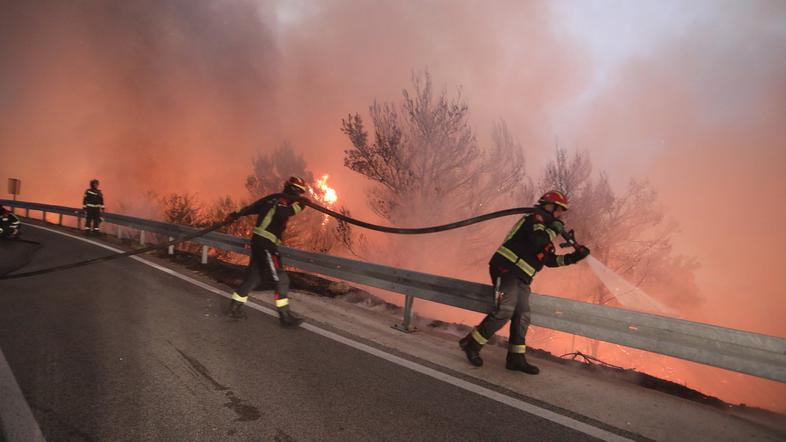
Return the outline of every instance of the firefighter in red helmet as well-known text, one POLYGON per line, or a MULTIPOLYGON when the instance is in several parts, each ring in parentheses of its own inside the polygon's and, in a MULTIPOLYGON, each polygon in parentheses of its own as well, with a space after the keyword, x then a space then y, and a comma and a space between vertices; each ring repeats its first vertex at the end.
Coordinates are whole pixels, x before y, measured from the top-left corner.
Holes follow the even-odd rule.
POLYGON ((576 263, 588 256, 590 252, 587 247, 579 245, 573 253, 557 256, 552 241, 563 231, 564 225, 561 218, 569 206, 567 196, 561 192, 553 190, 542 195, 532 213, 526 215, 518 221, 490 260, 489 267, 492 283, 497 294, 497 304, 493 312, 486 316, 469 334, 459 341, 460 348, 466 353, 467 358, 472 365, 480 366, 484 363, 480 356, 480 351, 485 343, 510 320, 510 332, 506 365, 507 369, 535 375, 539 373, 539 368, 528 363, 525 356, 525 336, 530 323, 530 312, 529 303, 530 285, 535 274, 545 266, 558 267, 576 263))
POLYGON ((297 177, 291 177, 284 184, 283 193, 292 197, 285 196, 274 200, 260 200, 240 211, 230 214, 231 219, 254 214, 258 216, 251 240, 251 258, 245 279, 241 285, 233 294, 228 313, 229 318, 238 319, 245 318, 245 313, 241 310, 247 301, 248 293, 260 283, 263 275, 269 272, 276 284, 275 301, 280 321, 283 326, 298 326, 303 320, 290 310, 288 294, 289 286, 289 278, 283 267, 282 260, 277 247, 282 241, 283 235, 289 218, 301 212, 303 208, 302 204, 294 199, 307 191, 304 179, 297 177))

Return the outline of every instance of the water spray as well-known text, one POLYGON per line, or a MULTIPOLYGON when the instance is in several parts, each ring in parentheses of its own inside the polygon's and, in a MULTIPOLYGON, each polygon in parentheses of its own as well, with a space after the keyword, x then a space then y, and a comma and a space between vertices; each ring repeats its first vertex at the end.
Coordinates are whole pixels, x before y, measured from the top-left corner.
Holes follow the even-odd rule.
MULTIPOLYGON (((591 255, 587 257, 587 262, 593 272, 609 291, 624 307, 637 310, 652 311, 659 313, 673 315, 675 314, 674 310, 664 305, 647 294, 642 290, 626 280, 621 276, 598 260, 591 255)), ((575 240, 575 233, 573 229, 570 230, 563 230, 562 235, 566 242, 559 244, 562 248, 571 247, 577 249, 582 246, 575 240)))
POLYGON ((593 272, 619 302, 624 307, 637 310, 648 311, 675 316, 675 311, 661 303, 647 294, 641 289, 628 281, 611 269, 592 256, 588 256, 587 262, 593 272))

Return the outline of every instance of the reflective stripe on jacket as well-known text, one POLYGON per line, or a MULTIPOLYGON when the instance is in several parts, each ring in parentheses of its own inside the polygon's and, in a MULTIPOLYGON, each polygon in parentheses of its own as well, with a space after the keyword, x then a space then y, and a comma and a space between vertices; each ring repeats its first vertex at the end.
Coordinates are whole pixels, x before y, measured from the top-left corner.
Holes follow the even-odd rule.
POLYGON ((512 271, 529 285, 535 275, 545 265, 549 267, 557 267, 571 264, 565 259, 567 255, 556 255, 554 246, 552 242, 558 234, 546 226, 553 218, 548 213, 538 210, 521 218, 514 226, 490 260, 489 264, 512 271))
POLYGON ((291 201, 281 197, 280 199, 272 201, 258 201, 239 213, 242 216, 249 215, 254 213, 258 213, 257 223, 253 233, 269 240, 275 244, 280 244, 283 239, 283 235, 289 218, 299 213, 303 210, 303 206, 297 201, 291 201))
POLYGON ((104 202, 102 192, 98 189, 93 189, 91 188, 86 190, 83 199, 83 208, 104 208, 104 202))

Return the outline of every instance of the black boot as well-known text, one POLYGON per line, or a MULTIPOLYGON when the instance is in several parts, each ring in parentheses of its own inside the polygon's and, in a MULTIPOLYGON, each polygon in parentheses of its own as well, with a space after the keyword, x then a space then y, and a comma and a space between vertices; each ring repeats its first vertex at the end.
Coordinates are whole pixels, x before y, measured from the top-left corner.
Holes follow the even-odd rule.
POLYGON ((243 309, 244 303, 238 301, 233 299, 230 304, 229 308, 227 312, 227 316, 231 319, 235 320, 246 319, 246 314, 243 309))
POLYGON ((528 374, 535 375, 539 374, 539 368, 535 366, 528 363, 524 354, 522 353, 508 353, 506 360, 506 369, 516 371, 520 371, 528 374))
POLYGON ((472 334, 470 333, 458 342, 461 349, 465 352, 468 360, 473 366, 479 367, 483 365, 483 361, 479 354, 482 347, 472 336, 472 334))
POLYGON ((284 307, 278 308, 278 312, 279 316, 280 324, 285 327, 296 327, 300 325, 303 321, 303 319, 291 311, 288 306, 284 307))

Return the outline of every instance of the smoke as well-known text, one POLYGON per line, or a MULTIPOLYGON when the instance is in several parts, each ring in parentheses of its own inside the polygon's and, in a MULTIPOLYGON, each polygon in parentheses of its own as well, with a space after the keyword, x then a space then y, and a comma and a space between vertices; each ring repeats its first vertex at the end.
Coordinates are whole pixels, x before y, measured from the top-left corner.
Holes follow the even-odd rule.
MULTIPOLYGON (((327 2, 311 3, 236 1, 176 1, 104 2, 87 0, 66 3, 53 1, 17 2, 3 6, 0 49, 2 90, 0 148, 12 159, 0 165, 2 175, 25 177, 23 189, 28 198, 71 202, 89 178, 100 177, 109 200, 128 198, 151 189, 159 193, 191 191, 212 197, 242 191, 242 181, 256 152, 270 150, 287 138, 308 160, 317 173, 332 173, 345 200, 363 202, 362 180, 343 168, 341 151, 349 144, 338 128, 346 113, 365 111, 374 98, 397 98, 414 70, 429 68, 441 85, 464 88, 481 136, 488 136, 492 122, 505 115, 538 145, 551 138, 536 129, 548 125, 548 111, 556 100, 567 98, 580 87, 581 57, 572 56, 574 44, 551 31, 548 8, 539 4, 497 3, 495 8, 451 2, 327 2), (39 177, 59 176, 57 190, 39 177)), ((365 210, 361 203, 352 211, 365 210)))
POLYGON ((676 313, 670 308, 657 301, 642 290, 624 279, 592 256, 588 256, 586 261, 593 272, 604 284, 620 304, 629 309, 647 311, 662 314, 669 314, 673 316, 676 313))
POLYGON ((230 9, 213 2, 172 1, 106 2, 99 1, 45 2, 15 2, 4 6, 0 26, 0 58, 3 92, 0 138, 4 158, 2 174, 23 178, 23 197, 73 203, 89 179, 99 176, 110 200, 116 203, 149 190, 160 192, 194 190, 213 194, 241 188, 243 164, 226 160, 236 155, 250 162, 251 152, 263 142, 276 139, 273 106, 269 106, 276 84, 277 52, 273 43, 274 36, 259 18, 266 11, 252 2, 235 2, 230 9))
POLYGON ((786 278, 773 264, 781 259, 780 251, 786 244, 786 234, 781 227, 786 221, 786 182, 781 177, 786 159, 786 29, 786 5, 780 2, 729 3, 723 8, 706 8, 681 32, 663 36, 661 42, 645 54, 636 55, 614 72, 578 120, 572 141, 591 150, 602 163, 625 168, 627 174, 612 173, 617 180, 636 175, 650 177, 681 229, 675 246, 679 252, 698 257, 702 266, 696 277, 711 309, 701 318, 714 323, 786 337, 786 326, 774 313, 781 304, 786 278))
MULTIPOLYGON (((755 2, 693 3, 690 7, 656 8, 650 4, 642 9, 664 10, 670 24, 647 47, 638 47, 613 69, 608 69, 563 126, 571 128, 561 139, 590 150, 596 162, 610 171, 610 177, 619 183, 631 176, 649 176, 671 216, 678 221, 681 230, 675 236, 675 251, 696 257, 702 266, 696 271, 696 281, 705 299, 703 308, 686 313, 685 318, 778 336, 786 337, 786 328, 781 315, 786 277, 778 268, 786 241, 786 182, 782 177, 786 160, 786 40, 786 6, 782 2, 762 1, 755 2)), ((679 376, 687 382, 723 397, 784 410, 786 393, 784 385, 694 366, 679 376)), ((625 28, 612 26, 619 38, 625 36, 625 28)), ((670 362, 671 367, 692 365, 670 362)))
MULTIPOLYGON (((786 326, 775 313, 782 310, 786 274, 777 270, 786 241, 786 181, 780 178, 786 159, 786 5, 777 1, 737 2, 641 3, 629 8, 585 2, 571 3, 580 31, 565 28, 564 3, 423 1, 417 2, 143 0, 127 2, 37 0, 21 2, 0 1, 0 178, 22 178, 22 199, 77 206, 89 179, 100 178, 111 210, 126 206, 151 213, 148 193, 196 193, 204 200, 226 194, 245 198, 244 178, 252 172, 252 159, 289 140, 317 176, 329 172, 340 201, 358 217, 375 220, 365 203, 365 180, 343 167, 343 151, 350 143, 338 128, 348 113, 365 113, 373 100, 396 101, 414 70, 429 69, 437 87, 460 88, 470 107, 472 124, 481 145, 488 145, 493 122, 503 117, 525 150, 529 175, 536 180, 557 136, 560 145, 590 150, 596 169, 605 170, 618 189, 631 177, 650 177, 680 230, 676 251, 699 258, 698 284, 708 301, 690 318, 786 337, 786 326), (592 46, 600 34, 610 36, 601 50, 592 46), (629 9, 639 11, 622 19, 616 15, 629 9), (658 21, 652 11, 665 11, 658 21)), ((448 273, 483 254, 477 269, 460 276, 485 281, 485 260, 514 221, 507 219, 489 228, 489 244, 442 253, 435 247, 424 248, 417 270, 448 273)), ((555 271, 534 289, 555 294, 581 291, 586 280, 555 271)), ((429 314, 462 315, 457 310, 427 305, 422 311, 429 314)), ((743 397, 738 390, 726 397, 743 397)))

